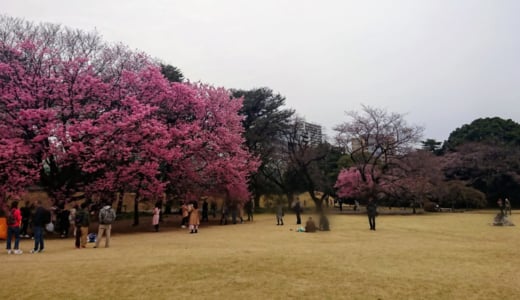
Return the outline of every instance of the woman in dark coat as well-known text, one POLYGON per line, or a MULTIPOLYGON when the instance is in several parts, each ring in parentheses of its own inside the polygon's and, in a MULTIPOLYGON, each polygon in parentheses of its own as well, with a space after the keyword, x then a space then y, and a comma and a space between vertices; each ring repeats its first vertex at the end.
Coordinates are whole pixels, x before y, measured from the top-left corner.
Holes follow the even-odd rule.
POLYGON ((369 201, 367 205, 367 212, 370 228, 370 230, 376 230, 376 226, 375 219, 377 215, 377 207, 375 201, 374 202, 373 198, 369 198, 369 201))

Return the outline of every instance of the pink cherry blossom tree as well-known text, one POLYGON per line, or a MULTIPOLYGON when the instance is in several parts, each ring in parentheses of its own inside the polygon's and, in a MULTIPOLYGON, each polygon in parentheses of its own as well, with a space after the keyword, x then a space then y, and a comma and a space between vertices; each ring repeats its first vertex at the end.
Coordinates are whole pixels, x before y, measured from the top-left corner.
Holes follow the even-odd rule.
POLYGON ((408 125, 402 114, 389 112, 384 109, 373 108, 369 106, 363 106, 361 112, 353 111, 347 113, 350 120, 335 127, 336 141, 349 157, 353 167, 357 169, 357 173, 351 169, 340 173, 338 177, 337 187, 345 186, 349 189, 355 188, 359 179, 362 186, 372 186, 373 193, 382 191, 381 180, 400 160, 413 150, 414 146, 419 142, 422 134, 423 128, 413 125, 408 125))
POLYGON ((243 117, 238 114, 242 104, 242 99, 234 99, 228 90, 221 88, 216 88, 206 85, 199 84, 194 86, 197 92, 197 96, 204 104, 203 116, 200 120, 201 138, 207 142, 202 145, 201 150, 194 154, 207 165, 199 175, 205 179, 201 186, 212 184, 211 190, 215 192, 224 192, 232 199, 236 199, 240 202, 244 202, 250 198, 247 179, 252 172, 256 171, 260 163, 258 159, 248 152, 245 146, 244 130, 242 124, 243 117))
MULTIPOLYGON (((170 136, 166 160, 163 169, 164 176, 167 180, 169 190, 182 194, 195 191, 199 193, 229 193, 232 197, 245 201, 250 196, 247 187, 247 181, 249 174, 258 168, 258 160, 249 153, 244 146, 243 129, 238 112, 242 104, 241 99, 232 99, 229 92, 222 88, 217 88, 201 84, 186 84, 172 83, 165 97, 150 97, 159 108, 156 115, 163 123, 167 125, 170 136)), ((148 78, 145 82, 152 82, 148 78)), ((157 91, 156 87, 151 91, 157 91)))
POLYGON ((65 60, 59 50, 45 46, 49 39, 37 39, 33 41, 27 40, 14 47, 1 43, 0 84, 0 127, 5 134, 0 138, 1 157, 0 166, 6 175, 2 178, 0 191, 5 194, 21 192, 29 185, 40 181, 57 200, 68 200, 74 192, 83 190, 88 194, 100 193, 113 195, 117 193, 136 192, 136 208, 139 200, 155 198, 166 190, 187 193, 221 192, 242 200, 248 199, 247 181, 249 174, 257 169, 259 161, 244 148, 243 130, 238 112, 242 104, 241 99, 233 99, 227 90, 200 84, 169 83, 162 75, 158 66, 146 62, 146 57, 127 55, 114 49, 102 53, 115 56, 105 60, 104 73, 91 54, 75 57, 72 52, 65 60))
POLYGON ((362 196, 369 191, 374 187, 374 183, 368 171, 366 175, 365 173, 364 180, 358 168, 352 167, 347 169, 342 169, 339 174, 335 187, 337 190, 337 196, 344 198, 354 198, 362 196))
POLYGON ((44 155, 44 141, 47 135, 47 124, 49 120, 54 118, 54 113, 45 109, 37 99, 42 96, 49 101, 53 101, 46 90, 38 90, 34 87, 45 84, 46 80, 34 75, 36 68, 45 69, 45 65, 29 55, 34 47, 29 43, 22 43, 17 50, 0 43, 0 127, 2 134, 0 138, 0 144, 2 161, 0 165, 0 171, 3 175, 0 184, 3 198, 10 194, 18 194, 23 192, 27 186, 33 184, 38 181, 42 167, 42 159, 44 155))

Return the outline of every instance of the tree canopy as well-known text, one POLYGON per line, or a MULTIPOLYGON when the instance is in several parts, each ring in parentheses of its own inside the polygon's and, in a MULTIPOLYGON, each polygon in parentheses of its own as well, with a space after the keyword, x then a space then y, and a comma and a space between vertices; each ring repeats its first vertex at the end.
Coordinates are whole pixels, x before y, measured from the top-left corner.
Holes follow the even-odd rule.
POLYGON ((492 118, 480 118, 475 120, 469 124, 466 124, 461 127, 454 130, 450 135, 446 144, 452 149, 464 143, 471 142, 496 143, 501 143, 515 145, 520 145, 520 124, 517 123, 510 119, 506 120, 498 117, 492 118))
POLYGON ((243 117, 242 124, 244 128, 244 135, 248 149, 258 157, 261 163, 257 173, 253 174, 250 184, 251 189, 255 194, 257 200, 261 194, 270 193, 281 187, 281 178, 278 173, 283 167, 283 163, 278 159, 281 157, 280 148, 281 142, 285 133, 288 129, 290 125, 290 119, 294 112, 293 110, 284 108, 286 98, 279 94, 275 94, 271 89, 265 87, 249 90, 231 90, 233 97, 239 98, 243 98, 243 105, 239 112, 243 117))
MULTIPOLYGON (((0 190, 2 198, 21 193, 31 184, 42 183, 54 199, 67 200, 78 190, 94 193, 134 192, 140 197, 154 197, 168 190, 184 193, 214 192, 228 194, 239 201, 245 201, 249 196, 247 185, 248 176, 259 167, 256 159, 244 145, 242 117, 238 114, 243 102, 233 97, 226 89, 200 84, 171 83, 162 75, 160 67, 155 62, 140 54, 126 51, 120 46, 97 48, 101 43, 94 37, 48 25, 33 28, 35 33, 21 32, 23 38, 5 31, 5 22, 0 47, 0 149, 1 155, 0 168, 0 190), (92 48, 85 46, 86 41, 97 41, 92 48)), ((20 29, 14 25, 8 28, 20 29)))
POLYGON ((444 162, 444 171, 448 180, 458 180, 473 188, 477 189, 485 194, 489 205, 494 205, 499 197, 505 197, 520 193, 520 166, 519 161, 520 153, 518 149, 520 142, 520 125, 510 119, 506 120, 498 117, 492 118, 480 118, 453 131, 445 145, 444 162))
POLYGON ((166 65, 161 63, 160 65, 161 69, 161 72, 165 78, 171 82, 183 82, 184 80, 184 76, 181 71, 181 70, 174 66, 170 65, 166 65))
POLYGON ((414 146, 419 142, 423 128, 407 124, 402 114, 391 113, 383 109, 374 108, 364 105, 361 112, 353 111, 347 113, 351 120, 336 126, 336 141, 350 158, 354 169, 345 169, 341 171, 335 186, 339 189, 337 194, 341 197, 351 197, 356 195, 348 190, 349 186, 357 189, 356 184, 352 184, 352 179, 365 186, 369 186, 380 190, 384 186, 381 180, 400 159, 412 151, 414 146))

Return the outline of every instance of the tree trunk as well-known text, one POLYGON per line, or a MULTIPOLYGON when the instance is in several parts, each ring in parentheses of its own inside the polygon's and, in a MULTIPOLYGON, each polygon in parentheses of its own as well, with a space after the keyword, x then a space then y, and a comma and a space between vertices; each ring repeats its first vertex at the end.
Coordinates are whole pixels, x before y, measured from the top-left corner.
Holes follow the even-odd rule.
POLYGON ((318 213, 322 211, 322 202, 323 198, 318 198, 314 192, 315 191, 310 191, 309 193, 311 197, 311 198, 315 204, 316 208, 316 212, 318 212, 318 213))
POLYGON ((286 191, 285 193, 287 197, 288 205, 288 210, 292 210, 292 203, 294 199, 294 193, 290 191, 286 191))
POLYGON ((122 213, 123 199, 123 193, 121 192, 119 192, 116 194, 117 208, 116 210, 117 214, 121 214, 122 213))
POLYGON ((131 225, 135 226, 139 225, 139 192, 136 192, 136 194, 134 200, 134 223, 131 225))
POLYGON ((260 207, 260 195, 257 195, 255 192, 254 197, 254 206, 252 206, 256 209, 258 207, 260 207))

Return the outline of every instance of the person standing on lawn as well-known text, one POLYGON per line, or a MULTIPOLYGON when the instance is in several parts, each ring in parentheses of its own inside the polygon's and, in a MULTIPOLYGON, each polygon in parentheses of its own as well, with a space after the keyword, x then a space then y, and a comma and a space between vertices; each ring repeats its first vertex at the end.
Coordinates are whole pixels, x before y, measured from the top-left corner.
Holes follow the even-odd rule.
POLYGON ((293 202, 292 207, 296 215, 296 223, 297 225, 301 224, 301 211, 302 213, 301 203, 299 197, 296 197, 296 200, 293 202))
POLYGON ((283 205, 282 203, 278 203, 277 208, 276 215, 277 221, 277 225, 284 225, 283 219, 284 215, 284 210, 283 205))
POLYGON ((159 202, 157 202, 153 210, 152 223, 156 232, 160 231, 159 230, 159 226, 161 209, 161 203, 159 202))
POLYGON ((90 223, 90 219, 87 201, 81 204, 81 209, 76 212, 75 222, 76 228, 76 237, 75 244, 76 248, 86 248, 87 242, 87 237, 90 223))
POLYGON ((189 224, 190 233, 198 233, 198 228, 200 224, 200 218, 198 206, 198 201, 194 201, 192 205, 190 205, 190 209, 189 224))
POLYGON ((183 201, 181 208, 181 213, 182 219, 181 224, 181 228, 186 228, 187 223, 188 225, 189 217, 189 210, 187 200, 183 201))
POLYGON ((29 238, 30 237, 28 234, 27 229, 28 229, 32 211, 31 206, 29 201, 26 201, 24 207, 20 208, 22 219, 20 234, 21 237, 29 238))
POLYGON ((51 219, 51 215, 50 211, 44 208, 41 200, 37 200, 37 207, 34 214, 33 219, 34 248, 31 251, 31 253, 40 253, 44 251, 44 228, 46 224, 50 223, 51 219))
POLYGON ((367 212, 370 228, 370 230, 376 230, 376 224, 375 220, 377 215, 377 207, 375 202, 371 196, 368 201, 367 208, 367 212))
POLYGON ((7 233, 6 249, 8 254, 21 254, 24 252, 19 249, 20 235, 20 229, 22 218, 20 210, 18 207, 18 201, 13 201, 10 208, 8 213, 7 224, 8 228, 7 233), (11 249, 11 243, 13 238, 15 239, 14 246, 14 250, 11 249))
POLYGON ((100 211, 99 214, 99 223, 98 232, 94 248, 97 248, 104 234, 105 234, 105 248, 108 248, 110 246, 111 232, 111 224, 115 221, 116 217, 116 211, 112 208, 111 203, 107 201, 100 211))

